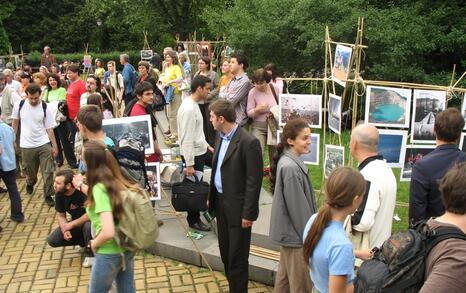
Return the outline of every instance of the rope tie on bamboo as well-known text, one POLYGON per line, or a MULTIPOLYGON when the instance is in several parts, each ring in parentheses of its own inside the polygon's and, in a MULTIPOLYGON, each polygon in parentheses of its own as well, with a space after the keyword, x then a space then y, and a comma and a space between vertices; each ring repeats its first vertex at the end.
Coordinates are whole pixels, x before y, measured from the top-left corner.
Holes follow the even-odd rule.
POLYGON ((358 91, 358 87, 356 87, 355 92, 355 94, 359 97, 364 96, 366 92, 366 85, 363 78, 358 74, 360 73, 356 73, 355 76, 355 85, 357 85, 361 84, 362 93, 358 91))

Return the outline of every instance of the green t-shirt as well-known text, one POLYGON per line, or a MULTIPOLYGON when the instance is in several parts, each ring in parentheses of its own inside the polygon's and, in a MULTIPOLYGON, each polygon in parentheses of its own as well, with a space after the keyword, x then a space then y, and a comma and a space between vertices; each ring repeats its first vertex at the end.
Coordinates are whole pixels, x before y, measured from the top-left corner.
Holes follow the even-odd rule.
POLYGON ((66 99, 66 90, 62 87, 61 87, 54 90, 50 90, 52 91, 47 90, 45 91, 43 96, 43 100, 48 103, 50 102, 65 101, 66 99))
MULTIPOLYGON (((112 212, 112 207, 110 198, 107 192, 105 186, 101 183, 97 183, 92 189, 92 193, 95 203, 93 208, 87 207, 86 210, 97 236, 101 232, 102 226, 99 214, 103 212, 112 212)), ((111 239, 106 242, 97 249, 97 253, 102 254, 115 254, 120 253, 126 250, 117 245, 114 239, 111 239)))

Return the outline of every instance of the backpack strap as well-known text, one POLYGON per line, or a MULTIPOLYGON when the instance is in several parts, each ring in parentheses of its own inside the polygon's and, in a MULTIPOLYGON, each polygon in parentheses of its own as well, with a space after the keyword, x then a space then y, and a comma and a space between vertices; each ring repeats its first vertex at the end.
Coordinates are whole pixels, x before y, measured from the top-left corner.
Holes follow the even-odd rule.
POLYGON ((274 87, 270 82, 269 84, 270 88, 277 104, 278 106, 279 104, 279 102, 278 97, 275 91, 274 87))
MULTIPOLYGON (((26 100, 21 100, 19 105, 18 116, 19 120, 21 119, 20 112, 23 107, 26 100)), ((44 121, 46 117, 46 115, 47 103, 43 101, 41 101, 42 103, 42 107, 44 115, 44 121)))
POLYGON ((447 226, 441 226, 431 231, 432 235, 428 243, 427 250, 428 253, 439 243, 444 240, 451 239, 449 238, 461 239, 466 241, 466 234, 464 233, 458 228, 447 226))

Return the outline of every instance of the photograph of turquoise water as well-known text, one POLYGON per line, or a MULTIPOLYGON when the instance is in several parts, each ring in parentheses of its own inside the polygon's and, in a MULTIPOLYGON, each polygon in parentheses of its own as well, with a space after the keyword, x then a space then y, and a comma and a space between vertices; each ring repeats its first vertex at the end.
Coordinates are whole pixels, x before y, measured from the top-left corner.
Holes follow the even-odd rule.
POLYGON ((398 121, 403 118, 404 118, 404 109, 398 105, 396 104, 385 104, 377 107, 374 113, 372 113, 372 117, 376 120, 380 122, 391 122, 398 121))

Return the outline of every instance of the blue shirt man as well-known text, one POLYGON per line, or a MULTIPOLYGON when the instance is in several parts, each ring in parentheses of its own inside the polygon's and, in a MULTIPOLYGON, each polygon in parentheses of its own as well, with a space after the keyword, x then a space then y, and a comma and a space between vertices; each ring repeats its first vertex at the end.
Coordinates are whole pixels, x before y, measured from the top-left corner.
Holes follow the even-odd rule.
POLYGON ((235 133, 238 127, 238 125, 237 125, 227 134, 222 133, 224 132, 220 132, 221 143, 220 148, 218 154, 218 160, 217 167, 214 180, 215 186, 218 192, 219 193, 223 193, 223 191, 221 179, 221 166, 225 155, 231 140, 235 133))

